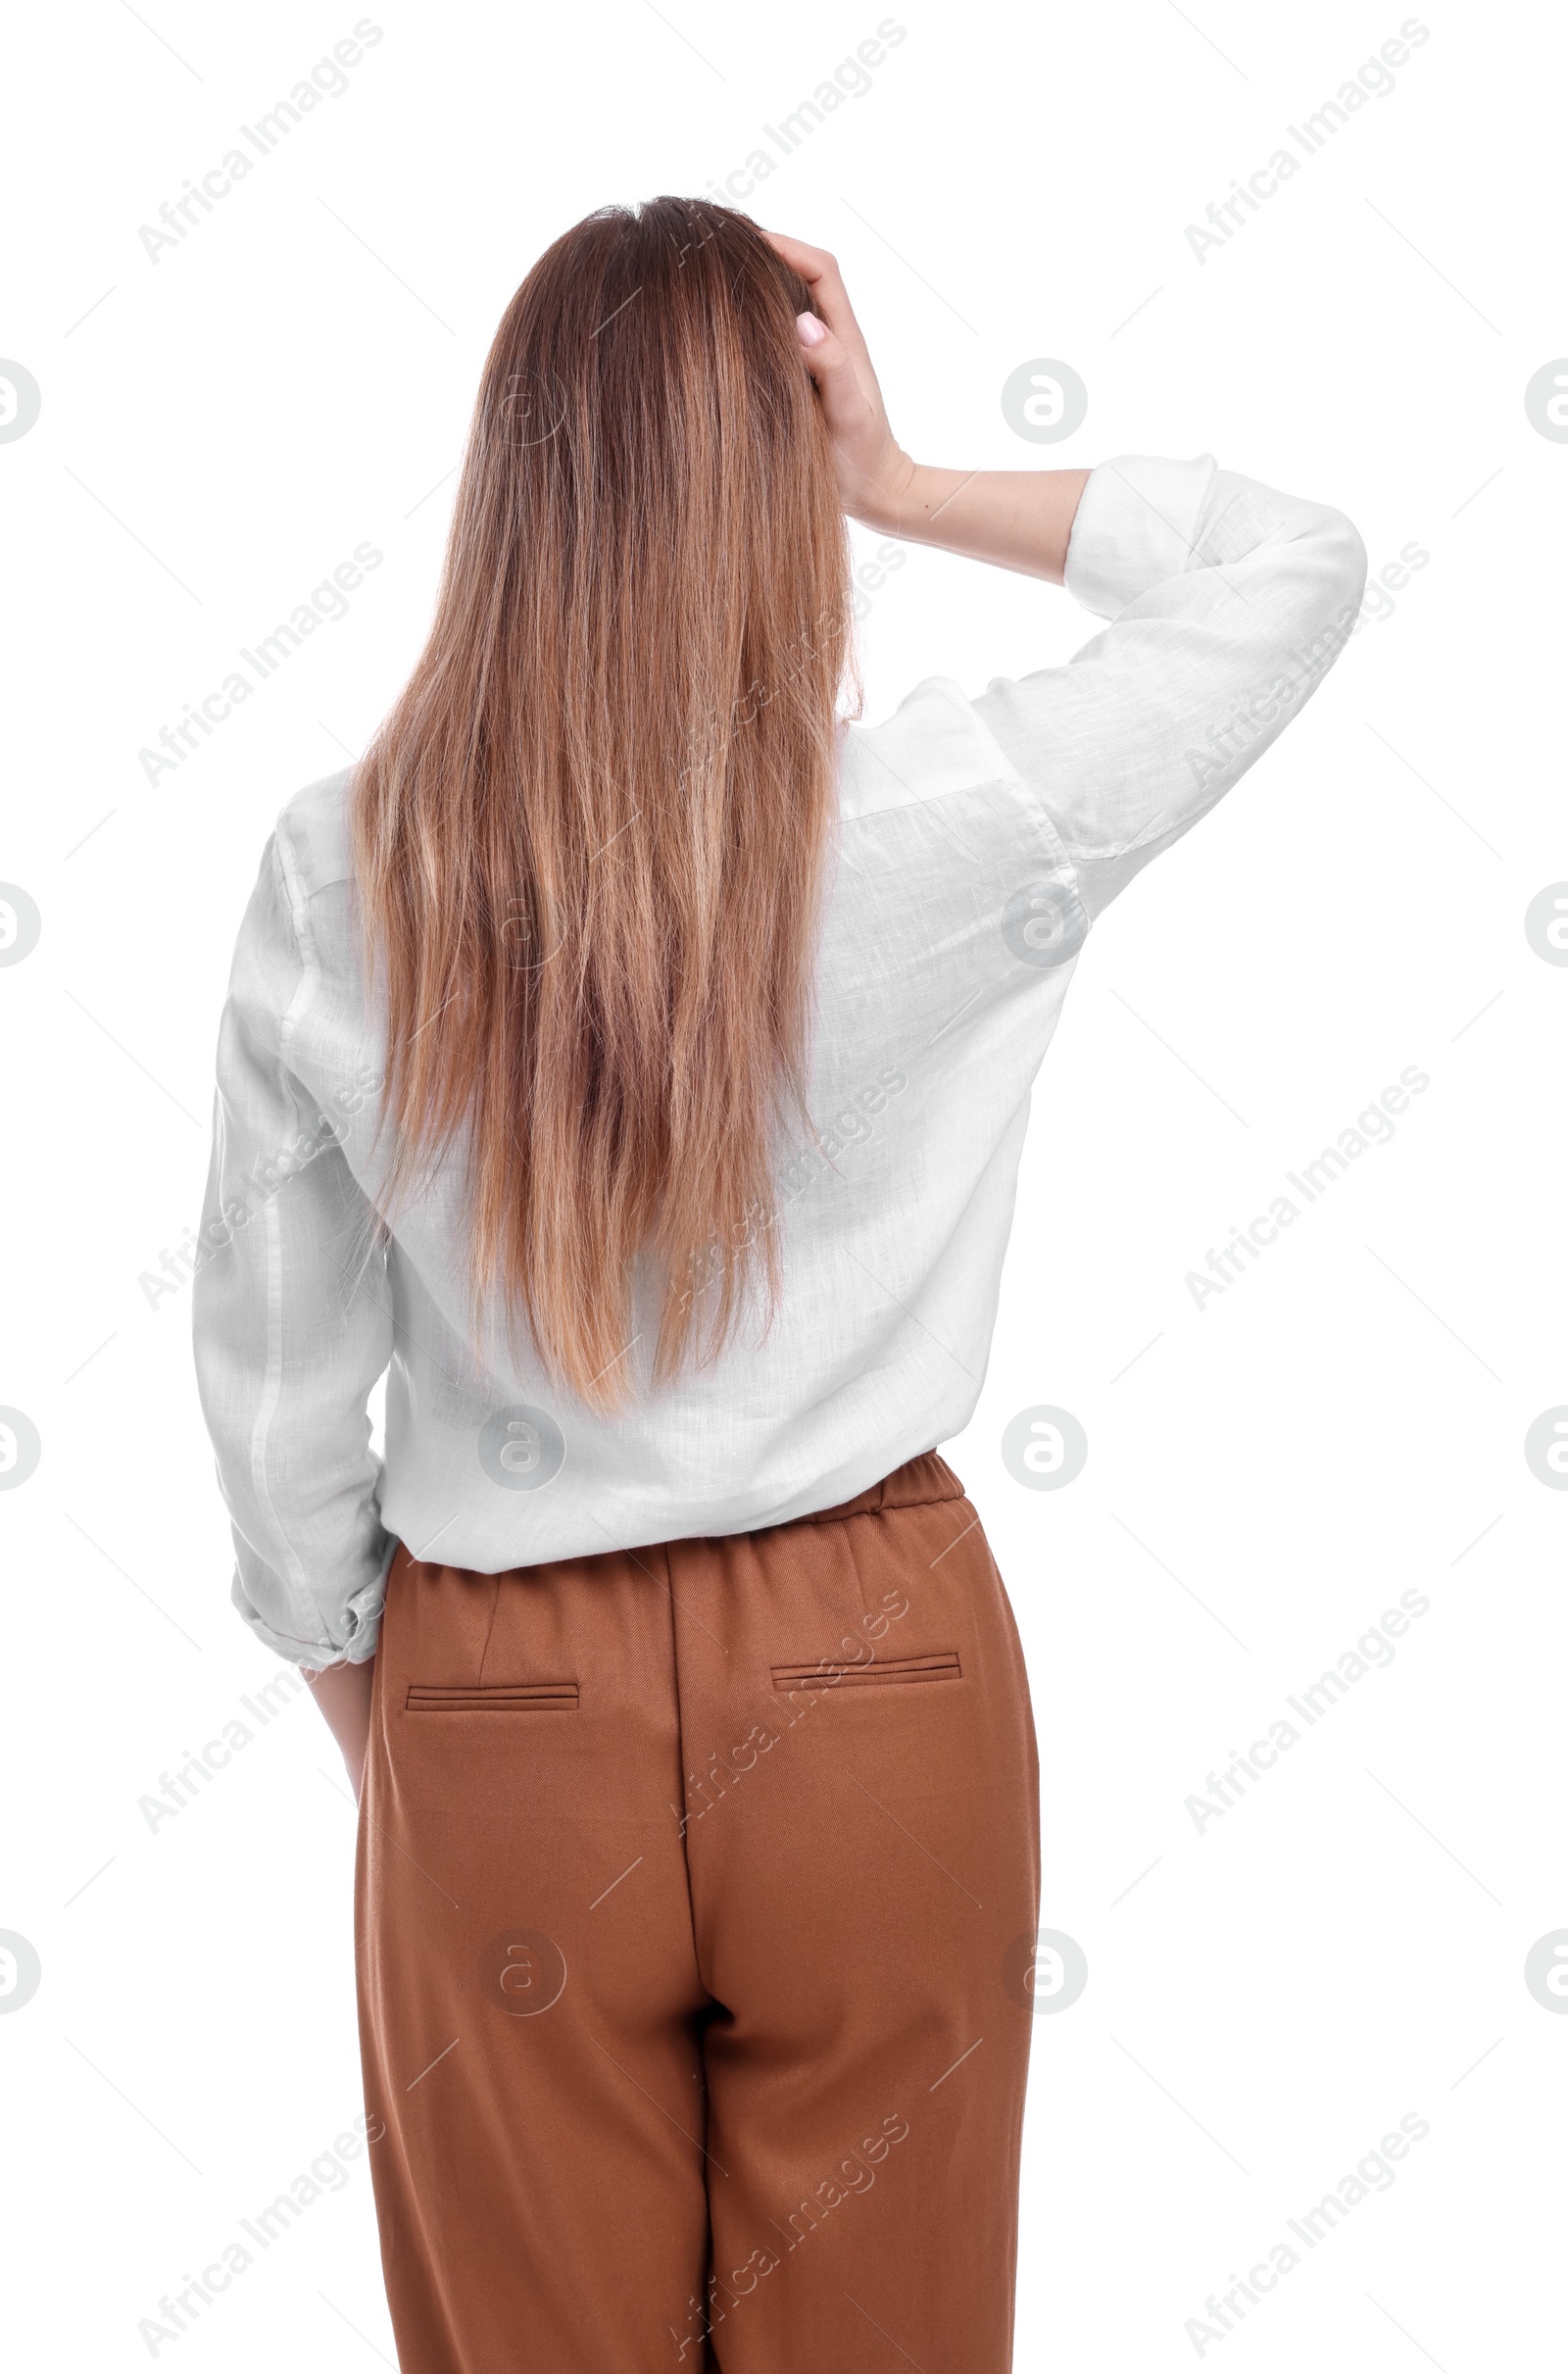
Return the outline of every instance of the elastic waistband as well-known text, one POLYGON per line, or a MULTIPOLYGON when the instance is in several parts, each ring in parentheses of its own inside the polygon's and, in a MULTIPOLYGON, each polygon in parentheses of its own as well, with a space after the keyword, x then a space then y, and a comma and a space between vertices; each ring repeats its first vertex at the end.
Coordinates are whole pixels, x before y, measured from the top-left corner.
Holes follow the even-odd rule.
POLYGON ((828 1522, 863 1512, 887 1510, 966 1497, 961 1481, 944 1459, 933 1450, 907 1460, 876 1484, 839 1505, 787 1521, 800 1523, 828 1522))

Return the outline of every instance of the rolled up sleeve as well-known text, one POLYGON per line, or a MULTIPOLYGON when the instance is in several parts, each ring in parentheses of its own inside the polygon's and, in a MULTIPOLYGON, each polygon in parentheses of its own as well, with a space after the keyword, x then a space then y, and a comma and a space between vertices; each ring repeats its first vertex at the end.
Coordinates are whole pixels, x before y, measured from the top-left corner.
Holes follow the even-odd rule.
POLYGON ((213 1146, 194 1284, 194 1348, 199 1389, 235 1545, 234 1605, 258 1637, 282 1657, 311 1668, 373 1655, 393 1541, 380 1521, 380 1463, 371 1451, 368 1396, 392 1356, 392 1325, 383 1248, 372 1212, 342 1152, 340 1121, 314 1100, 288 1065, 289 1043, 316 986, 308 931, 275 835, 269 844, 241 930, 220 1027, 213 1146))

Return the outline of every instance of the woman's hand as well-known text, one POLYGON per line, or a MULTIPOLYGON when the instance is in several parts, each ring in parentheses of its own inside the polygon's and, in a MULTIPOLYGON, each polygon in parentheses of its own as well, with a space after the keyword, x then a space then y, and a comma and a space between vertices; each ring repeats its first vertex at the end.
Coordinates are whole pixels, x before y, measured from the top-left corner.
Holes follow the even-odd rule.
POLYGON ((373 1657, 359 1664, 339 1663, 318 1671, 301 1670, 342 1753, 357 1803, 360 1799, 368 1741, 374 1662, 373 1657))
POLYGON ((892 527, 901 515, 902 505, 916 467, 895 440, 867 347, 851 306, 836 261, 830 254, 785 235, 766 231, 765 235, 784 261, 807 282, 823 318, 807 312, 797 318, 803 355, 816 386, 829 431, 844 510, 853 518, 873 528, 892 527))
POLYGON ((808 313, 796 317, 803 355, 815 383, 829 431, 843 506, 850 517, 886 535, 931 545, 1062 585, 1077 509, 1090 473, 1086 468, 1016 471, 965 471, 915 464, 894 438, 870 357, 832 255, 787 236, 765 232, 778 254, 808 285, 825 321, 808 313))

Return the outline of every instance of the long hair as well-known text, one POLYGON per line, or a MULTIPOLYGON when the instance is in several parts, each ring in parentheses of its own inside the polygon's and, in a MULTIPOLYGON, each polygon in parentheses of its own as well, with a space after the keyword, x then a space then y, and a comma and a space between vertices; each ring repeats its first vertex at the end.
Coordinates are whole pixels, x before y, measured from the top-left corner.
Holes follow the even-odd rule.
POLYGON ((810 293, 745 216, 708 202, 666 197, 589 215, 540 257, 507 308, 482 373, 430 636, 411 678, 357 771, 351 804, 354 854, 370 972, 384 990, 388 1055, 380 1119, 393 1138, 387 1208, 454 1154, 464 1166, 474 1315, 498 1295, 512 1344, 523 1318, 551 1376, 596 1410, 612 1411, 630 1394, 635 1261, 651 1256, 662 1299, 651 1379, 713 1360, 760 1285, 770 1328, 782 1289, 775 1175, 781 1128, 806 1114, 815 947, 835 796, 836 708, 852 663, 849 548, 829 444, 794 324, 810 293))

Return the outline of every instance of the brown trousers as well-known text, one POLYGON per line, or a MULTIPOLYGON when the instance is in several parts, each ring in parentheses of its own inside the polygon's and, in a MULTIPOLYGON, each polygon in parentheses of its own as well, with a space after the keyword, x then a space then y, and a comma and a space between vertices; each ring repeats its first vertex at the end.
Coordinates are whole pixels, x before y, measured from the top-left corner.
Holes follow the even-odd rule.
POLYGON ((363 2053, 385 2276, 403 2374, 1004 2374, 1010 2364, 1021 2117, 1032 2021, 1026 1978, 1039 1905, 1038 1769, 1023 1659, 1008 1601, 977 1516, 948 1463, 928 1452, 842 1507, 759 1532, 572 1558, 496 1576, 416 1562, 400 1549, 388 1582, 360 1831, 357 1939, 363 2053))

